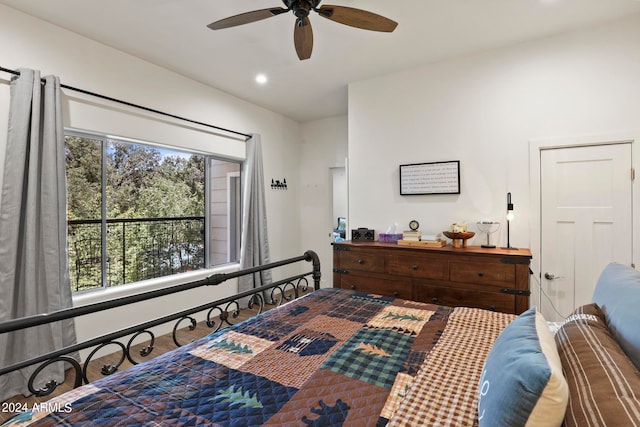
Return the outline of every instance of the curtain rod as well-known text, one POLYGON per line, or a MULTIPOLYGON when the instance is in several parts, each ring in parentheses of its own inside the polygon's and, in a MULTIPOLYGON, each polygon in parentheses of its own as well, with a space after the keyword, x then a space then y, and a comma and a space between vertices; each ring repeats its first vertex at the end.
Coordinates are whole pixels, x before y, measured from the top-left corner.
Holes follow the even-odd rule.
MULTIPOLYGON (((93 92, 67 85, 61 84, 62 88, 78 92, 106 100, 118 103, 146 111, 180 120, 199 125, 230 133, 243 136, 249 140, 252 136, 248 134, 220 127, 206 123, 201 122, 179 116, 161 111, 153 109, 126 101, 103 95, 93 92)), ((0 66, 0 71, 19 76, 21 72, 14 70, 5 68, 0 66)))

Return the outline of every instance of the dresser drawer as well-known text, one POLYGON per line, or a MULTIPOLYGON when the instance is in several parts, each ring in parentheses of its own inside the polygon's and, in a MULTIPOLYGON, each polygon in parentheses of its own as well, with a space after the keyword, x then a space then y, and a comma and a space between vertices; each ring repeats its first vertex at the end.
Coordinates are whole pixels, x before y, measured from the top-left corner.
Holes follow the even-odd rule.
POLYGON ((515 280, 516 265, 496 262, 462 262, 452 261, 449 265, 449 277, 452 282, 459 282, 492 285, 499 287, 512 287, 515 280))
POLYGON ((395 255, 386 257, 387 272, 388 274, 404 276, 416 278, 426 278, 430 279, 441 280, 445 278, 446 266, 446 261, 441 257, 417 256, 406 256, 395 255))
POLYGON ((515 307, 515 299, 513 295, 506 294, 495 292, 471 291, 467 289, 462 289, 443 286, 438 286, 419 284, 415 286, 416 296, 416 300, 428 303, 453 307, 462 306, 481 308, 489 310, 510 313, 514 313, 515 307))
POLYGON ((362 292, 382 295, 405 299, 412 299, 412 286, 411 282, 405 282, 386 279, 377 278, 348 274, 341 274, 341 288, 362 292))
POLYGON ((372 252, 354 251, 345 251, 340 254, 340 269, 345 270, 354 270, 378 273, 382 273, 385 271, 384 258, 377 254, 372 252))

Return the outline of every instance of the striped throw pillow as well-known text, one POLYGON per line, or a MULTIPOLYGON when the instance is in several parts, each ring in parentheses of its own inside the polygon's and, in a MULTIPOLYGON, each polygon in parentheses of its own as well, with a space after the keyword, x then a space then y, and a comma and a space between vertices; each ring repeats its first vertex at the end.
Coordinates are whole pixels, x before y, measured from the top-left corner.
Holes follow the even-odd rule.
POLYGON ((615 340, 605 323, 603 314, 596 304, 589 304, 577 309, 558 330, 555 337, 564 372, 569 388, 569 403, 565 417, 565 427, 640 426, 640 373, 615 340))

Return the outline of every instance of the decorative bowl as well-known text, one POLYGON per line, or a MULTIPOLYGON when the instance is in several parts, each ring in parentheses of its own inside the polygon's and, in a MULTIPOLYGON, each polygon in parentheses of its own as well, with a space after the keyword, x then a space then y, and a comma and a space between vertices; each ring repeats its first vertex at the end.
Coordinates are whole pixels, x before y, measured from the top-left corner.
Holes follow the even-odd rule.
POLYGON ((471 231, 463 232, 457 232, 443 231, 443 233, 447 238, 452 239, 452 246, 455 248, 462 248, 466 247, 466 241, 475 235, 475 232, 469 232, 471 231))

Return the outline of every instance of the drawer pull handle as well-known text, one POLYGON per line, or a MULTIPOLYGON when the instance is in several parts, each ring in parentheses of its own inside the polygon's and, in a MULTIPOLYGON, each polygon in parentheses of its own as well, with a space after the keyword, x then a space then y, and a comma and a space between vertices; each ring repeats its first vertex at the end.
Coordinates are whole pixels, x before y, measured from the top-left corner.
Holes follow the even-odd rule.
POLYGON ((410 267, 414 270, 417 270, 418 269, 418 265, 412 265, 412 267, 410 267))
POLYGON ((491 311, 495 311, 494 312, 496 311, 496 307, 492 305, 492 306, 489 307, 490 312, 491 311))
POLYGON ((395 291, 391 294, 395 297, 398 297, 399 296, 399 292, 398 291, 395 291))
POLYGON ((354 285, 352 285, 350 286, 352 290, 355 290, 356 288, 356 286, 354 285))
POLYGON ((432 303, 436 303, 438 302, 438 298, 434 297, 431 299, 432 303))
POLYGON ((481 277, 485 276, 484 275, 484 273, 482 272, 478 272, 478 276, 481 277))
POLYGON ((360 259, 358 259, 357 262, 359 264, 363 264, 364 262, 364 260, 360 259))

